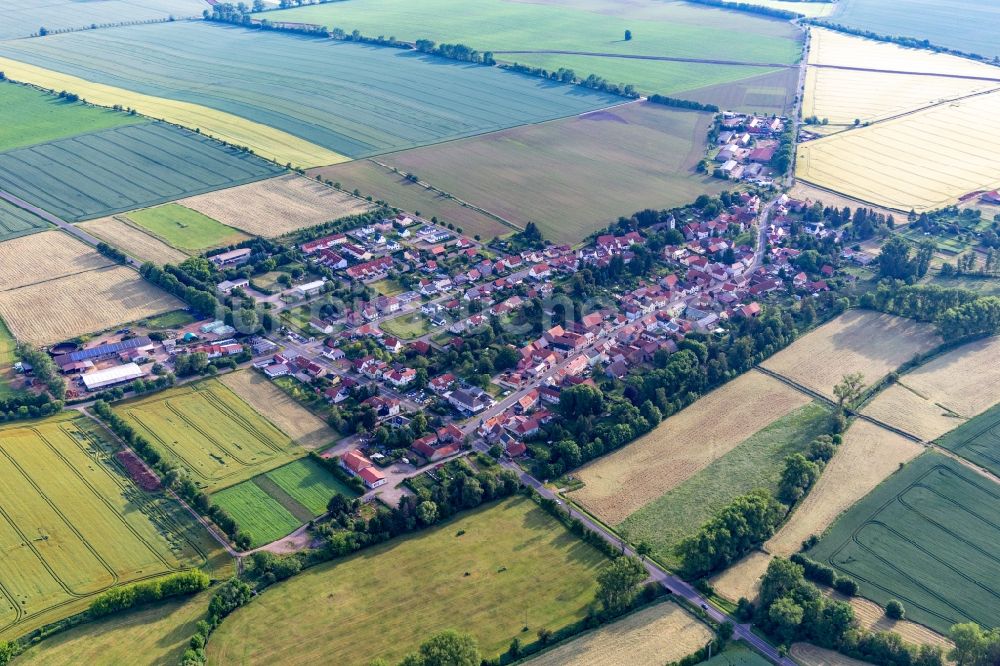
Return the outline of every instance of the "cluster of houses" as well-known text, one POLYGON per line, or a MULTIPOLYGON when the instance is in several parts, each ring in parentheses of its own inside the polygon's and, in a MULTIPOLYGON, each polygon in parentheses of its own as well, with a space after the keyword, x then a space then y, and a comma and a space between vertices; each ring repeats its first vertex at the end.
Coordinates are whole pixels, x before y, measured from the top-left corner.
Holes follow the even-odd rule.
POLYGON ((765 185, 771 185, 773 171, 768 168, 776 152, 780 149, 780 136, 785 128, 786 119, 779 117, 771 117, 725 112, 719 121, 719 130, 716 144, 718 151, 714 156, 715 166, 712 172, 717 176, 733 180, 743 180, 765 185))

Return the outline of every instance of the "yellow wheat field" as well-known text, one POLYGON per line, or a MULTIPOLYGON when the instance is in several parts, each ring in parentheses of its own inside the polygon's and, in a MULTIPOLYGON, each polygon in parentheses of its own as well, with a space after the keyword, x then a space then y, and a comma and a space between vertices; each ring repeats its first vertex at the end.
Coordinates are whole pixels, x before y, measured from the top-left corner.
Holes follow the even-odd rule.
POLYGON ((626 663, 632 666, 658 666, 678 660, 704 646, 713 636, 712 632, 702 623, 675 604, 663 602, 584 635, 528 661, 529 666, 612 666, 626 663))
POLYGON ((1000 173, 995 155, 1000 151, 1000 92, 994 92, 936 106, 907 115, 798 145, 796 175, 808 182, 868 202, 902 211, 924 211, 956 203, 960 197, 971 192, 1000 188, 1000 173))
POLYGON ((304 408, 263 376, 248 370, 222 375, 219 380, 244 401, 279 428, 295 442, 308 449, 315 449, 331 443, 337 438, 337 434, 320 419, 304 408))
POLYGON ((862 498, 906 462, 923 452, 924 447, 892 432, 866 421, 856 420, 845 433, 841 444, 813 488, 782 527, 763 547, 767 552, 778 555, 788 556, 799 550, 803 541, 813 534, 821 535, 840 514, 862 498))
POLYGON ((918 354, 929 350, 940 344, 941 340, 934 331, 933 325, 869 311, 854 310, 844 314, 808 334, 761 364, 764 368, 788 378, 810 389, 833 399, 833 388, 845 374, 863 372, 867 384, 873 383, 918 354))
POLYGON ((168 263, 179 263, 187 259, 187 255, 175 249, 156 238, 138 229, 127 222, 117 217, 105 217, 81 223, 78 226, 106 243, 113 245, 140 261, 147 261, 161 265, 168 263))
POLYGON ((790 655, 802 666, 868 666, 868 662, 853 659, 834 651, 818 647, 808 643, 796 643, 791 646, 790 655))
POLYGON ((91 82, 84 79, 6 58, 0 58, 0 68, 10 80, 27 83, 48 89, 74 92, 93 104, 109 107, 116 105, 133 108, 140 114, 201 131, 205 134, 241 146, 249 146, 259 155, 282 164, 291 163, 295 166, 304 167, 320 166, 350 161, 347 157, 306 141, 286 132, 231 114, 195 104, 142 94, 126 89, 91 82))
POLYGON ((573 493, 573 498, 608 524, 617 524, 634 512, 690 477, 764 427, 809 402, 807 396, 777 380, 752 370, 703 397, 690 406, 661 423, 656 429, 633 443, 582 468, 578 476, 586 485, 573 493))
POLYGON ((373 205, 347 193, 297 175, 288 175, 183 199, 180 203, 224 224, 259 236, 276 237, 332 220, 369 211, 373 205))
POLYGON ((110 265, 112 262, 81 242, 61 231, 52 230, 0 242, 0 291, 14 289, 43 281, 92 270, 110 265))
POLYGON ((713 588, 720 596, 737 602, 740 598, 746 598, 752 601, 756 599, 759 593, 759 584, 773 556, 760 551, 754 551, 724 571, 711 578, 710 583, 713 588))
POLYGON ((184 307, 183 303, 146 282, 133 270, 123 267, 111 266, 0 292, 0 316, 17 339, 36 345, 48 345, 84 334, 97 332, 184 307))

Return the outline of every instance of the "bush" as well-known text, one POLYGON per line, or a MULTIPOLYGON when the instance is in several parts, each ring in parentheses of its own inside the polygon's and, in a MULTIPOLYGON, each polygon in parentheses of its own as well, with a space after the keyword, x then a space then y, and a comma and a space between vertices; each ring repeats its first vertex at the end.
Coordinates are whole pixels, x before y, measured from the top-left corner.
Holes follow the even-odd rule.
POLYGON ((846 577, 840 577, 835 580, 834 587, 837 591, 847 596, 856 596, 858 589, 858 584, 853 579, 846 577))
POLYGON ((210 578, 198 569, 177 573, 159 579, 113 588, 99 595, 91 604, 89 612, 92 617, 101 617, 141 605, 158 601, 170 597, 191 594, 206 589, 210 582, 210 578))
POLYGON ((892 619, 899 620, 905 619, 905 610, 902 604, 898 600, 892 599, 887 604, 885 610, 886 616, 892 619))

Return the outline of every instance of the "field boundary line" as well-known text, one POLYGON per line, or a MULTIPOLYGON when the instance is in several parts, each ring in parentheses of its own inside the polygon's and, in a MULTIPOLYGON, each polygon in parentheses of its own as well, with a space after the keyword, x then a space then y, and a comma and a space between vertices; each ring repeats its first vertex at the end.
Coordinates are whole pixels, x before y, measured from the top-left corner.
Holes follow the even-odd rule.
POLYGON ((924 72, 919 72, 899 70, 891 70, 875 68, 869 68, 852 66, 815 63, 807 63, 807 67, 813 67, 821 69, 830 69, 900 75, 913 76, 923 76, 964 80, 970 80, 1000 83, 1000 76, 994 77, 955 74, 924 72))
POLYGON ((494 55, 542 54, 631 59, 718 65, 741 66, 763 68, 777 68, 790 69, 800 67, 799 63, 787 64, 754 62, 750 61, 739 61, 719 59, 711 59, 689 58, 677 56, 667 56, 628 54, 618 54, 614 53, 539 49, 541 50, 513 50, 493 51, 494 55))

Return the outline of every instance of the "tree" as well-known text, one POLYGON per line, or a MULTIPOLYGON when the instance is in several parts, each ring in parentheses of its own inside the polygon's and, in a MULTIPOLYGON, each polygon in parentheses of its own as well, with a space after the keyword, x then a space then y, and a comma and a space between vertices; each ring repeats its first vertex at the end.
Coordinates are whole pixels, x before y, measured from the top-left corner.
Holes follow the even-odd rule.
POLYGON ((435 635, 422 644, 417 653, 408 655, 401 663, 407 666, 480 666, 481 657, 476 640, 471 635, 451 630, 446 630, 435 635))
POLYGON ((428 500, 420 503, 417 507, 417 518, 425 526, 433 524, 437 519, 438 514, 437 505, 432 501, 428 500))
POLYGON ((770 606, 768 617, 774 626, 775 633, 784 643, 789 643, 794 640, 804 617, 804 608, 789 597, 781 597, 770 606))
POLYGON ((989 646, 988 636, 977 623, 963 623, 952 626, 950 636, 956 647, 948 653, 948 658, 955 662, 960 666, 975 666, 984 665, 989 646))
POLYGON ((795 453, 785 458, 785 465, 779 487, 778 498, 787 504, 793 504, 803 497, 813 485, 820 473, 820 466, 808 460, 801 453, 795 453))
POLYGON ((892 236, 881 248, 878 260, 880 277, 910 281, 917 273, 917 261, 911 260, 909 243, 900 236, 892 236))
POLYGON ((905 611, 902 603, 897 600, 893 599, 887 603, 885 610, 886 616, 892 619, 901 620, 905 618, 905 611))
POLYGON ((597 599, 608 614, 616 615, 627 610, 638 594, 640 583, 647 577, 647 572, 638 558, 627 556, 623 556, 616 559, 598 573, 597 580, 599 587, 597 594, 597 599))
POLYGON ((834 386, 833 391, 838 400, 838 409, 843 412, 845 405, 849 405, 859 398, 865 387, 864 376, 862 372, 848 374, 843 376, 841 382, 834 386))
POLYGON ((641 541, 635 548, 635 552, 644 560, 652 551, 652 547, 649 543, 645 541, 641 541))

